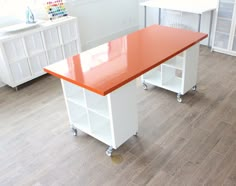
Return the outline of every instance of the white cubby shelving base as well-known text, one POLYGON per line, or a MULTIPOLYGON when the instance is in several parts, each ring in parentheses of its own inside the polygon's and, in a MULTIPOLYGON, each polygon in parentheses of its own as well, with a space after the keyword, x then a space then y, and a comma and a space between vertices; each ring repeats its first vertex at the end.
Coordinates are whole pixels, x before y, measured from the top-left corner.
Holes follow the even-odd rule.
POLYGON ((21 84, 33 79, 44 74, 43 67, 54 63, 77 54, 81 51, 80 44, 79 32, 78 28, 77 19, 69 16, 64 18, 53 21, 47 21, 41 24, 37 27, 27 30, 15 33, 11 33, 1 36, 0 37, 0 74, 2 81, 12 87, 16 87, 21 84))
POLYGON ((109 94, 105 96, 100 95, 64 80, 61 80, 67 109, 70 123, 72 127, 80 130, 88 134, 106 144, 116 149, 131 137, 137 133, 138 127, 137 110, 136 103, 135 84, 135 80, 121 87, 109 94))
POLYGON ((143 75, 142 76, 142 81, 148 84, 154 85, 174 92, 183 95, 188 91, 194 86, 196 85, 197 81, 197 74, 198 60, 199 48, 199 44, 196 44, 191 47, 179 55, 176 56, 170 59, 163 63, 159 66, 149 71, 143 75))

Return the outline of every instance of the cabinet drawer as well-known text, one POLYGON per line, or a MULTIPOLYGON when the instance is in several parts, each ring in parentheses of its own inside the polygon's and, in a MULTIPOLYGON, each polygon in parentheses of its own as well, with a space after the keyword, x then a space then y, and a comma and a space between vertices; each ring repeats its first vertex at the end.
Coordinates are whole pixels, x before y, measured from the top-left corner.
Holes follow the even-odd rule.
POLYGON ((62 40, 63 43, 67 43, 71 41, 76 40, 78 38, 77 23, 78 22, 72 21, 71 22, 61 25, 60 28, 62 40))
POLYGON ((64 59, 62 49, 61 47, 57 47, 57 48, 49 50, 48 52, 48 56, 49 64, 52 64, 61 60, 64 59))
POLYGON ((228 48, 229 36, 230 35, 226 34, 217 32, 215 34, 215 41, 214 45, 217 47, 221 48, 226 49, 228 48))
POLYGON ((43 67, 47 66, 48 62, 47 64, 47 58, 45 53, 40 53, 40 54, 30 57, 29 60, 32 72, 33 75, 42 74, 44 73, 43 68, 43 67))
POLYGON ((8 41, 4 43, 3 44, 4 49, 9 62, 12 62, 23 59, 24 58, 26 58, 26 55, 24 47, 22 38, 16 38, 18 39, 14 39, 10 41, 8 41))
POLYGON ((225 18, 232 19, 233 12, 234 8, 234 3, 223 3, 223 2, 219 4, 218 15, 220 17, 225 18))
POLYGON ((28 55, 31 56, 38 53, 42 52, 44 50, 43 43, 42 39, 41 34, 42 33, 38 32, 27 36, 25 36, 25 40, 26 48, 28 52, 28 55))
POLYGON ((10 68, 12 75, 13 79, 15 83, 22 82, 30 78, 31 78, 31 74, 27 59, 26 59, 13 63, 10 64, 10 68))
POLYGON ((51 28, 47 30, 43 31, 44 38, 46 49, 49 49, 54 48, 60 45, 60 41, 58 33, 57 27, 53 28, 51 28))
POLYGON ((229 34, 230 33, 231 25, 231 21, 229 20, 227 20, 219 18, 218 17, 217 22, 216 31, 227 33, 229 34))

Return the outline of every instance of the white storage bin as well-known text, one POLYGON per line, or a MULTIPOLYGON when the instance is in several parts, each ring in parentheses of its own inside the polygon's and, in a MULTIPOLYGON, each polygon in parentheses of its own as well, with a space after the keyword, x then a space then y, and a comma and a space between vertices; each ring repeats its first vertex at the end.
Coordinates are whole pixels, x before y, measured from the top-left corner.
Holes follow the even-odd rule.
POLYGON ((60 41, 58 32, 57 27, 53 27, 55 28, 46 29, 48 30, 43 31, 44 38, 46 49, 51 49, 59 46, 60 45, 60 41))
POLYGON ((37 33, 34 33, 30 35, 25 36, 25 42, 27 51, 29 56, 31 56, 41 52, 44 51, 44 48, 42 39, 41 34, 40 32, 35 32, 37 33))
POLYGON ((26 55, 24 47, 22 38, 18 38, 16 39, 15 39, 8 41, 4 43, 3 42, 3 46, 5 50, 6 55, 9 60, 9 62, 13 62, 19 60, 20 60, 26 57, 26 55))
POLYGON ((64 49, 65 57, 67 58, 75 55, 78 54, 77 43, 76 41, 73 41, 64 45, 64 49))
POLYGON ((48 51, 48 56, 49 64, 52 64, 61 60, 64 59, 63 52, 61 47, 57 47, 57 48, 52 49, 48 51))
POLYGON ((15 83, 22 82, 30 78, 31 76, 30 67, 29 69, 28 61, 27 59, 23 59, 23 60, 15 62, 10 64, 10 68, 12 75, 13 79, 15 83))
POLYGON ((76 21, 71 21, 71 22, 64 24, 63 23, 60 27, 61 32, 62 40, 63 43, 67 43, 72 41, 76 39, 77 37, 78 39, 77 25, 76 21))
POLYGON ((48 65, 47 62, 47 58, 45 52, 44 52, 42 53, 41 53, 37 55, 30 57, 29 60, 33 76, 34 75, 38 75, 46 73, 43 71, 43 67, 47 66, 48 65))

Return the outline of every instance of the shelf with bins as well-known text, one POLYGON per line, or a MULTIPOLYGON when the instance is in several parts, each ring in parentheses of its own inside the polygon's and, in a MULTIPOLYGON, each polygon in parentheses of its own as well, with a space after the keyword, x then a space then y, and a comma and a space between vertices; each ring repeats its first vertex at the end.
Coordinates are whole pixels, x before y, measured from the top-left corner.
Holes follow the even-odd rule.
POLYGON ((148 85, 149 84, 160 87, 173 92, 177 93, 177 100, 182 103, 182 99, 180 99, 180 96, 185 94, 188 91, 193 88, 194 90, 196 89, 197 77, 197 70, 198 58, 196 55, 199 51, 199 44, 196 44, 183 52, 180 54, 172 58, 161 64, 161 65, 142 75, 142 79, 144 87, 144 89, 147 89, 148 85))
POLYGON ((78 27, 77 23, 77 19, 73 17, 69 17, 56 21, 50 21, 43 23, 38 27, 33 28, 30 30, 18 32, 0 36, 0 66, 1 70, 5 72, 1 74, 1 78, 4 83, 12 87, 16 87, 21 84, 33 79, 41 75, 45 74, 43 67, 59 61, 71 56, 75 55, 80 52, 80 43, 78 27))

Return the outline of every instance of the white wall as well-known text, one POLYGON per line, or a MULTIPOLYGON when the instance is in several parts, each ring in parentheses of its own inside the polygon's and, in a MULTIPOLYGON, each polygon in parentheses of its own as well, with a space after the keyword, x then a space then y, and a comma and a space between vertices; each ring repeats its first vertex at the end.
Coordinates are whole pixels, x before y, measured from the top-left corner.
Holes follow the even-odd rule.
POLYGON ((66 6, 70 15, 78 17, 78 20, 81 38, 82 49, 84 50, 98 45, 118 37, 134 31, 139 28, 139 0, 87 0, 82 3, 76 2, 67 3, 66 6))

